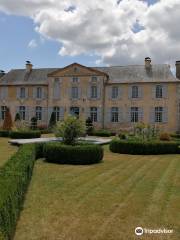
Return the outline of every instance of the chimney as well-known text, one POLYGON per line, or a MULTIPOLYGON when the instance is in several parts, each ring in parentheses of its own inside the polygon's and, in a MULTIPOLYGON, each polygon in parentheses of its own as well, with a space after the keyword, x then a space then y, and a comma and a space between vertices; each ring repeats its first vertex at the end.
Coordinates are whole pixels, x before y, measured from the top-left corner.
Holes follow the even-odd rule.
POLYGON ((5 75, 5 71, 1 70, 0 71, 0 78, 4 76, 5 75))
POLYGON ((180 61, 176 61, 176 78, 180 79, 180 61))
POLYGON ((151 68, 151 58, 150 57, 146 57, 145 60, 145 68, 151 68))
POLYGON ((26 61, 26 72, 30 73, 32 70, 33 66, 30 61, 26 61))

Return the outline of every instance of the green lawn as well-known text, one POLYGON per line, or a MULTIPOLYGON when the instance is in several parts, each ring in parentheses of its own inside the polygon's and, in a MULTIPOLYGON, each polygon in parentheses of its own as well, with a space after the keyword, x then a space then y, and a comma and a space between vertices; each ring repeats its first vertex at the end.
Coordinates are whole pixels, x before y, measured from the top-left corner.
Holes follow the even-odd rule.
POLYGON ((180 239, 180 156, 176 155, 154 156, 135 156, 114 154, 109 152, 108 147, 105 147, 105 153, 104 162, 100 164, 89 166, 77 166, 59 165, 46 163, 42 160, 38 160, 35 166, 34 172, 21 216, 16 229, 15 240, 117 240, 146 239, 163 239, 176 240, 180 239), (134 229, 138 226, 149 228, 164 228, 173 229, 175 233, 171 235, 145 235, 139 238, 135 236, 134 229))
POLYGON ((0 166, 1 166, 8 160, 11 155, 17 151, 17 147, 13 146, 9 144, 8 145, 8 141, 9 139, 7 138, 0 138, 0 166))

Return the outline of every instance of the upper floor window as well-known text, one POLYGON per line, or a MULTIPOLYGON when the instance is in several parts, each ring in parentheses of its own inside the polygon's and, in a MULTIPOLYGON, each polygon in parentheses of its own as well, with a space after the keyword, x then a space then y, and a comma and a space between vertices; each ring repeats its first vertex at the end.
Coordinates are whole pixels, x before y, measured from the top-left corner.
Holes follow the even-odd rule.
POLYGON ((1 117, 3 121, 5 119, 5 115, 7 108, 6 106, 1 106, 1 117))
POLYGON ((21 87, 20 90, 20 98, 22 98, 22 99, 26 97, 26 94, 25 87, 21 87))
POLYGON ((163 96, 163 86, 161 85, 156 85, 156 90, 155 94, 156 98, 162 98, 163 96))
POLYGON ((77 77, 73 77, 72 80, 73 83, 78 83, 79 82, 79 78, 77 77))
POLYGON ((118 98, 118 87, 112 87, 112 99, 114 99, 118 98))
POLYGON ((23 121, 24 120, 26 119, 26 107, 24 106, 19 106, 19 111, 20 117, 23 121))
POLYGON ((91 98, 97 98, 97 86, 91 86, 91 98))
POLYGON ((71 95, 71 96, 73 99, 77 99, 78 97, 78 87, 72 87, 71 92, 72 90, 71 95))
POLYGON ((132 98, 138 98, 139 96, 139 91, 138 86, 132 86, 132 98))
POLYGON ((137 107, 131 107, 131 111, 130 115, 131 121, 132 122, 134 123, 139 121, 139 108, 137 107))
POLYGON ((97 107, 91 107, 90 110, 90 117, 92 121, 93 122, 97 122, 97 107))
POLYGON ((97 82, 97 76, 92 76, 91 81, 95 83, 97 82))
POLYGON ((42 107, 40 106, 36 106, 36 116, 37 120, 42 120, 42 107))
POLYGON ((155 122, 159 123, 163 122, 163 107, 155 107, 155 122))
POLYGON ((37 87, 37 91, 36 93, 37 95, 35 96, 39 99, 43 98, 42 97, 42 88, 41 87, 37 87))
POLYGON ((118 122, 119 120, 119 114, 118 107, 112 107, 111 110, 111 122, 118 122))

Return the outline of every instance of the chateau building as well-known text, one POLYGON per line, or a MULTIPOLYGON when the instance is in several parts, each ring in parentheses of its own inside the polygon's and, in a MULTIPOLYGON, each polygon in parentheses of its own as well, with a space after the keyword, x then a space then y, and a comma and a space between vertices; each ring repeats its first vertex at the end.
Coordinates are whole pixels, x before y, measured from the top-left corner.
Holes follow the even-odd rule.
POLYGON ((172 73, 169 66, 165 64, 159 65, 151 64, 151 59, 146 57, 144 65, 121 66, 101 67, 88 67, 75 63, 63 68, 55 68, 34 69, 32 64, 27 60, 26 69, 18 69, 12 70, 5 74, 2 70, 0 73, 0 125, 2 125, 7 107, 9 107, 13 120, 18 112, 22 119, 30 122, 31 118, 35 116, 37 117, 39 125, 47 125, 53 111, 55 113, 57 121, 61 121, 69 114, 74 115, 82 119, 86 119, 90 117, 97 128, 105 128, 113 130, 126 129, 131 127, 139 122, 155 125, 164 130, 170 132, 180 131, 180 61, 176 61, 176 78, 172 73))

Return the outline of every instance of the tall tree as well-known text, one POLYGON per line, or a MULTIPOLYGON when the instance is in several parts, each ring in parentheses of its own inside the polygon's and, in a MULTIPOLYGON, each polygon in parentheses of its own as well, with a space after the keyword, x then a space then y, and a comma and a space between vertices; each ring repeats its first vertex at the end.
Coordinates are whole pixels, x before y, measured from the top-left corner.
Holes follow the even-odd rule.
POLYGON ((13 125, 13 123, 11 115, 9 108, 6 108, 5 117, 3 124, 3 129, 6 130, 10 131, 12 129, 13 125))

